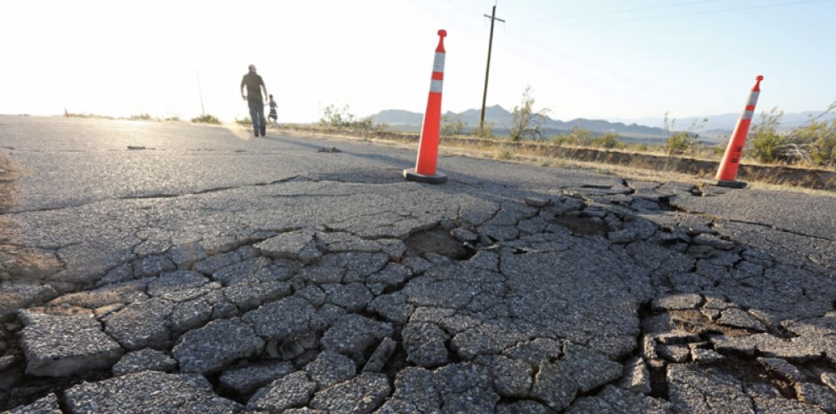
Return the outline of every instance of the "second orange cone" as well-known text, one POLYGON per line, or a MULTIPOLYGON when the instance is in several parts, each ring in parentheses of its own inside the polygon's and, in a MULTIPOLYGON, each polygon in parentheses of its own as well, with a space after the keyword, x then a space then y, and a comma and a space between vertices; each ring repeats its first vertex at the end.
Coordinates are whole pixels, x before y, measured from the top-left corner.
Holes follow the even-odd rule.
POLYGON ((760 84, 764 77, 758 75, 755 85, 751 91, 745 107, 729 142, 727 148, 716 175, 717 185, 725 187, 736 188, 744 188, 747 183, 736 181, 736 177, 748 133, 755 111, 756 106, 760 92, 760 84))

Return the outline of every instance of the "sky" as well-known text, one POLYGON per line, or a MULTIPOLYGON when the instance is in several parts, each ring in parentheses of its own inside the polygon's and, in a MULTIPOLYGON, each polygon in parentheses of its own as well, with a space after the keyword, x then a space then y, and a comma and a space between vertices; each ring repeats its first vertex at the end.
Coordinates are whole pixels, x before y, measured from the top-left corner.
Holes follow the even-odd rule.
POLYGON ((485 16, 496 3, 498 16, 507 22, 496 24, 487 103, 510 109, 519 104, 524 88, 531 85, 536 108, 549 108, 552 118, 632 119, 663 116, 668 111, 673 118, 740 112, 757 74, 765 75, 758 111, 776 107, 788 112, 823 110, 836 99, 836 56, 833 52, 836 39, 836 0, 599 0, 593 1, 567 0, 325 0, 217 1, 165 0, 1 0, 0 5, 0 114, 56 115, 65 111, 120 116, 147 113, 155 116, 191 118, 201 113, 201 94, 205 111, 228 121, 248 115, 238 87, 249 63, 255 64, 279 106, 279 122, 315 122, 326 105, 348 105, 355 116, 367 116, 388 108, 424 112, 439 29, 448 30, 443 109, 456 112, 481 107, 490 24, 485 16))

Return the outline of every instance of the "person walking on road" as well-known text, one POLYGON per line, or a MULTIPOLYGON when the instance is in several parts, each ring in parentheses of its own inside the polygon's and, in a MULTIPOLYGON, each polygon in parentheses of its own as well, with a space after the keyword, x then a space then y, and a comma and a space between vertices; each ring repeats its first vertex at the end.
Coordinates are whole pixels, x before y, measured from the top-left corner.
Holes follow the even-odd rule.
POLYGON ((249 67, 249 72, 243 76, 240 87, 243 100, 247 100, 253 126, 254 136, 257 137, 266 135, 266 121, 264 115, 264 97, 268 96, 265 84, 261 76, 257 74, 255 65, 250 64, 249 67), (246 85, 246 96, 244 92, 246 85))

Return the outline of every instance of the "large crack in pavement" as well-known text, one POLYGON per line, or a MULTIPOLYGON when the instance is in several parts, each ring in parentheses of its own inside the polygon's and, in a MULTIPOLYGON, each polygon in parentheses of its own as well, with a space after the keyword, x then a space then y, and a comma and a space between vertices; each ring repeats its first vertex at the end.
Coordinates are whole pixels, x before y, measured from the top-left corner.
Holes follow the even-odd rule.
POLYGON ((7 280, 0 286, 5 322, 0 329, 0 409, 51 409, 55 412, 182 412, 477 413, 770 412, 832 412, 836 407, 836 283, 827 275, 800 268, 755 247, 744 245, 704 223, 716 220, 668 209, 668 196, 691 193, 690 187, 622 182, 624 189, 600 186, 570 188, 562 196, 494 188, 495 196, 455 183, 456 199, 429 187, 388 184, 369 191, 359 184, 294 176, 278 185, 247 185, 167 198, 110 200, 66 209, 3 216, 21 221, 20 246, 33 246, 38 239, 38 222, 54 215, 92 216, 102 208, 122 217, 125 233, 91 223, 62 254, 61 272, 27 286, 7 280), (406 190, 419 193, 415 207, 403 208, 406 190), (292 211, 303 218, 287 217, 274 211, 292 211), (310 198, 312 185, 328 182, 310 198), (341 206, 323 206, 329 196, 341 206), (88 245, 104 251, 93 255, 88 245), (208 208, 197 215, 195 205, 208 208))
POLYGON ((736 223, 762 227, 769 230, 790 234, 807 238, 831 242, 836 242, 836 240, 829 238, 802 232, 795 230, 784 228, 770 224, 754 221, 727 218, 717 216, 703 212, 690 210, 681 206, 673 205, 670 200, 666 200, 666 208, 688 214, 707 218, 716 223, 728 222, 729 223, 736 223))

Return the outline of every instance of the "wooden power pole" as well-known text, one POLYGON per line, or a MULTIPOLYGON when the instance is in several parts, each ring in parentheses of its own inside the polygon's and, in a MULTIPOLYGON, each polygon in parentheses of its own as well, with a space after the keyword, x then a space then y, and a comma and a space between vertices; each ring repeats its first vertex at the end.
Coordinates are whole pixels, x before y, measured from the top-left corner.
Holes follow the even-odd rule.
POLYGON ((492 47, 494 28, 495 21, 500 21, 504 23, 505 21, 496 17, 496 4, 493 7, 491 16, 485 15, 485 17, 489 17, 491 20, 491 24, 489 44, 487 63, 484 89, 481 113, 480 126, 479 132, 484 133, 485 114, 486 102, 490 67, 492 47))

